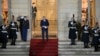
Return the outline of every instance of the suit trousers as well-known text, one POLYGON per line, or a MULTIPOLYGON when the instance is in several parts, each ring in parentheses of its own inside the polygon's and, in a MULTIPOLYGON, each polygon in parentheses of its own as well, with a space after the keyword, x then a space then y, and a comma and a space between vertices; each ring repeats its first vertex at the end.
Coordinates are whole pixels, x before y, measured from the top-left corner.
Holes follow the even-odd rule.
POLYGON ((46 36, 47 41, 48 39, 48 29, 42 29, 42 38, 44 41, 45 34, 46 36))

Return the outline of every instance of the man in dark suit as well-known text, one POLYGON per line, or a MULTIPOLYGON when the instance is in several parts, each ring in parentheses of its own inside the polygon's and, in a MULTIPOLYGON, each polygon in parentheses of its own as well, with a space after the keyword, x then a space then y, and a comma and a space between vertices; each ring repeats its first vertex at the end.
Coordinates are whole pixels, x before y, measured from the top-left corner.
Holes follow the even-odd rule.
POLYGON ((68 24, 69 30, 69 39, 71 39, 71 45, 75 45, 75 40, 77 37, 77 32, 76 21, 74 19, 74 13, 73 15, 73 19, 72 17, 71 22, 70 20, 68 24))
POLYGON ((44 15, 40 23, 41 28, 42 32, 42 38, 44 41, 44 36, 46 33, 46 38, 48 41, 48 31, 49 23, 45 16, 44 15))

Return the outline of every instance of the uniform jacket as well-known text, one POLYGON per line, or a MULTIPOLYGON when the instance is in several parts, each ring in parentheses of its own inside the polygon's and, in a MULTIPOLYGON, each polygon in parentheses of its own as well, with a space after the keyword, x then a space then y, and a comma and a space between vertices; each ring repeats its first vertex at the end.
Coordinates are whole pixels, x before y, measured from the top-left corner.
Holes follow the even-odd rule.
POLYGON ((90 38, 89 40, 90 30, 90 29, 88 25, 84 25, 82 28, 82 41, 87 42, 89 42, 90 38))
POLYGON ((69 29, 69 39, 76 39, 77 35, 76 37, 77 28, 76 25, 76 21, 69 21, 68 25, 69 29))
POLYGON ((5 25, 2 25, 1 27, 0 25, 1 32, 0 41, 1 39, 0 43, 1 41, 3 43, 8 42, 8 30, 6 26, 5 25), (6 28, 4 29, 3 30, 3 26, 6 28))
POLYGON ((100 37, 100 30, 98 26, 96 29, 95 27, 92 31, 93 36, 92 41, 92 45, 95 45, 100 44, 100 39, 99 41, 100 37))
POLYGON ((15 37, 13 38, 17 38, 17 34, 16 34, 18 31, 18 26, 16 22, 10 22, 9 28, 10 36, 8 37, 12 38, 15 37))

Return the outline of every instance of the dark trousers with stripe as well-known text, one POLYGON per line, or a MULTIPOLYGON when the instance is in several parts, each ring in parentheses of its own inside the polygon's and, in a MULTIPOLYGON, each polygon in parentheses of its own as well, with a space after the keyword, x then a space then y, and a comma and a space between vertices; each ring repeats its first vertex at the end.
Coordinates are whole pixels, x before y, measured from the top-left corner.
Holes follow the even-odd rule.
POLYGON ((22 31, 22 39, 23 41, 27 41, 27 29, 23 28, 22 31))

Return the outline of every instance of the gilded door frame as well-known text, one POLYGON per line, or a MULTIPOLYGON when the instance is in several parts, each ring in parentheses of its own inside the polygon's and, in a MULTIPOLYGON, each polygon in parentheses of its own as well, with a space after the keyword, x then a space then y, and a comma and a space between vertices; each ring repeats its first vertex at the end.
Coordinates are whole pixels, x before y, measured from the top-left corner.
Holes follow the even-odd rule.
MULTIPOLYGON (((56 30, 58 32, 58 20, 57 20, 58 16, 57 16, 58 14, 57 14, 58 11, 57 9, 58 9, 57 5, 58 5, 58 0, 55 0, 55 2, 56 3, 55 6, 56 6, 55 11, 56 11, 56 16, 55 16, 55 19, 52 20, 57 22, 56 23, 57 25, 56 25, 57 27, 56 27, 57 30, 56 30)), ((40 20, 42 18, 42 16, 39 19, 37 19, 37 17, 36 17, 36 20, 38 22, 38 20, 40 20)), ((32 2, 35 2, 31 0, 32 1, 31 4, 32 4, 32 2)), ((35 35, 34 32, 33 35, 35 35)), ((52 17, 52 15, 50 15, 52 17)), ((51 21, 52 19, 50 19, 51 21)), ((56 34, 56 36, 58 35, 56 34)), ((48 18, 46 17, 49 20, 48 18)), ((48 1, 46 0, 46 1, 48 1)), ((36 3, 36 4, 38 4, 36 3)), ((46 13, 48 13, 46 12, 46 13)), ((36 1, 37 1, 37 0, 36 1)), ((36 5, 37 6, 37 5, 36 5)), ((32 11, 32 10, 31 10, 32 11)), ((38 12, 38 11, 37 11, 38 12)), ((31 15, 32 16, 32 15, 31 15)), ((45 16, 45 15, 44 15, 45 16)))
MULTIPOLYGON (((88 12, 87 13, 88 13, 88 21, 89 21, 89 24, 92 29, 95 26, 95 22, 96 22, 96 12, 95 11, 97 9, 95 8, 95 0, 92 0, 90 1, 90 0, 87 0, 88 3, 88 8, 87 9, 88 9, 88 12)), ((82 1, 82 0, 81 0, 82 1)), ((82 3, 82 2, 81 3, 82 3)), ((82 7, 81 7, 82 8, 82 7)), ((81 10, 82 10, 82 9, 81 10)), ((82 20, 82 19, 81 20, 82 20)))

